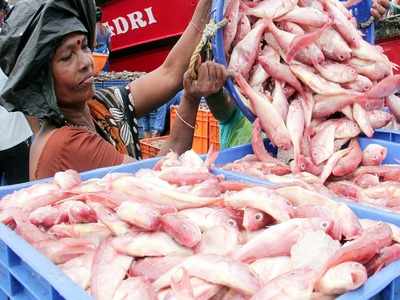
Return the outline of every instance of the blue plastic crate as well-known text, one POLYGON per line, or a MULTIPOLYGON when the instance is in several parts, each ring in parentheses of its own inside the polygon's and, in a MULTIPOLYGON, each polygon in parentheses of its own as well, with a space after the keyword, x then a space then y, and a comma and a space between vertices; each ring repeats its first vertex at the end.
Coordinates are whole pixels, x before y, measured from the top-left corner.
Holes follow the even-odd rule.
MULTIPOLYGON (((49 299, 86 300, 91 299, 88 294, 75 284, 58 268, 45 257, 6 226, 0 224, 0 299, 29 299, 45 300, 49 299)), ((358 290, 343 295, 337 300, 381 300, 385 299, 392 300, 399 299, 399 282, 396 278, 400 275, 400 262, 394 262, 373 276, 358 290)), ((110 173, 121 172, 135 172, 143 168, 152 168, 160 158, 151 159, 109 168, 104 168, 82 173, 80 177, 84 180, 92 178, 100 178, 110 173)), ((226 174, 226 179, 254 183, 265 184, 265 181, 249 178, 245 178, 236 174, 226 174)), ((15 185, 11 188, 2 190, 2 194, 30 186, 36 183, 46 181, 42 180, 19 185, 15 185)), ((217 163, 226 162, 230 155, 225 151, 219 155, 217 163)), ((370 216, 361 211, 357 213, 359 217, 366 218, 370 216)), ((248 150, 252 148, 248 145, 243 147, 248 150)), ((236 147, 236 152, 242 147, 236 147)), ((222 173, 217 169, 215 173, 222 173)))
MULTIPOLYGON (((56 300, 60 299, 77 300, 87 300, 92 299, 88 294, 73 282, 56 266, 49 260, 16 234, 15 232, 0 223, 0 300, 5 299, 9 299, 18 300, 22 299, 31 300, 56 300)), ((82 180, 102 177, 110 173, 121 172, 135 172, 140 169, 145 168, 152 168, 159 158, 152 159, 108 168, 103 168, 81 173, 82 180)), ((14 191, 31 186, 37 183, 49 181, 51 179, 46 179, 37 181, 5 187, 1 187, 0 198, 5 195, 14 191)))

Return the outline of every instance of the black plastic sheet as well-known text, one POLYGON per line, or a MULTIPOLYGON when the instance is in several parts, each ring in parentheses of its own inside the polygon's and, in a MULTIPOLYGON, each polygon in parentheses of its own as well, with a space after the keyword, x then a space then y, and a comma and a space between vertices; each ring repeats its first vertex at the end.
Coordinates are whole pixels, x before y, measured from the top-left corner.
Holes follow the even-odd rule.
POLYGON ((0 32, 0 67, 9 78, 1 93, 0 104, 8 109, 21 111, 28 115, 40 118, 48 118, 62 123, 63 116, 57 105, 50 68, 50 62, 53 54, 59 42, 67 35, 74 32, 87 33, 89 44, 93 48, 95 36, 95 16, 96 6, 94 0, 22 0, 17 2, 9 14, 0 32))

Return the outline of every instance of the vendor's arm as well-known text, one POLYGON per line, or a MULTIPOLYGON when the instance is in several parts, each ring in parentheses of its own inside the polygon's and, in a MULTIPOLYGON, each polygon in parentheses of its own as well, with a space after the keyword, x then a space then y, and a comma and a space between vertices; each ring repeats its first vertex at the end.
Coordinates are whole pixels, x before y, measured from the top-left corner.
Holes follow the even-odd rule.
POLYGON ((207 62, 200 65, 198 72, 198 80, 192 80, 189 72, 186 72, 184 76, 184 92, 180 104, 177 109, 177 115, 176 120, 171 129, 170 137, 167 143, 160 151, 159 155, 163 155, 172 150, 173 151, 180 154, 192 148, 192 144, 197 112, 201 97, 205 97, 215 93, 221 88, 226 79, 226 75, 225 68, 221 65, 211 62, 207 62))
POLYGON ((177 93, 182 87, 182 79, 184 74, 188 68, 189 61, 197 45, 201 38, 203 29, 208 22, 209 18, 209 13, 212 0, 199 0, 197 7, 191 21, 179 40, 173 48, 164 62, 160 67, 130 84, 130 88, 135 102, 136 113, 138 118, 150 112, 155 108, 165 103, 177 93))
POLYGON ((390 1, 388 0, 373 0, 372 3, 371 14, 376 20, 380 20, 381 19, 385 16, 387 12, 390 7, 390 1))
POLYGON ((231 117, 235 110, 235 106, 231 98, 225 89, 222 88, 216 93, 207 97, 206 96, 206 101, 209 108, 214 117, 220 122, 224 122, 226 121, 231 117))

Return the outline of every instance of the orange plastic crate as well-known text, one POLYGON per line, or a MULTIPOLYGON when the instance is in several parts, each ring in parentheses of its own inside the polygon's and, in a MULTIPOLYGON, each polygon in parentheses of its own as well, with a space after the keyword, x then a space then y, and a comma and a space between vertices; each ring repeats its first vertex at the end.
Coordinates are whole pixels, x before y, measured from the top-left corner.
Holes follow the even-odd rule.
MULTIPOLYGON (((207 153, 209 144, 208 137, 208 121, 210 113, 208 109, 202 107, 198 110, 197 114, 194 135, 192 149, 196 152, 200 154, 207 153)), ((170 126, 172 127, 176 119, 176 112, 177 106, 172 106, 170 110, 170 126)))
POLYGON ((215 150, 220 150, 220 145, 219 128, 219 124, 218 122, 210 112, 209 117, 209 122, 208 120, 209 128, 209 146, 210 148, 212 144, 213 145, 215 150))
POLYGON ((143 159, 155 157, 157 156, 159 152, 162 147, 167 141, 169 137, 170 136, 162 136, 160 137, 148 138, 140 140, 141 151, 143 159))

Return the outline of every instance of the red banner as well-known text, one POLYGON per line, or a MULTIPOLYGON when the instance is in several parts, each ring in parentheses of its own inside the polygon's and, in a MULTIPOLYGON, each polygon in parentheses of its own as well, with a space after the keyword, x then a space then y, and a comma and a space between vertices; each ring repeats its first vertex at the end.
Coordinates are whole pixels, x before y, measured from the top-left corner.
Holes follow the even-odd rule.
POLYGON ((115 0, 108 3, 103 6, 103 22, 109 26, 112 31, 112 51, 115 51, 154 41, 174 36, 180 35, 184 30, 188 24, 193 14, 197 1, 195 0, 115 0))

